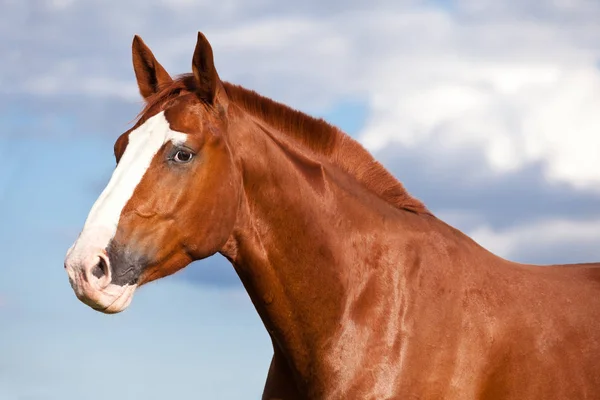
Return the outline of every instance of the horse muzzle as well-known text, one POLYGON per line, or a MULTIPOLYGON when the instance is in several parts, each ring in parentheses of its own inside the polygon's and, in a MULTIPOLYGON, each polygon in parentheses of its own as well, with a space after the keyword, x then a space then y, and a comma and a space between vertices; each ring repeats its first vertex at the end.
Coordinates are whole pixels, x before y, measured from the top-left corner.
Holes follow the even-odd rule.
POLYGON ((76 242, 67 253, 64 265, 68 275, 70 283, 78 299, 94 309, 104 313, 119 313, 128 307, 132 300, 137 284, 133 282, 122 284, 114 284, 113 279, 113 271, 107 251, 103 249, 90 246, 81 246, 81 243, 76 242))

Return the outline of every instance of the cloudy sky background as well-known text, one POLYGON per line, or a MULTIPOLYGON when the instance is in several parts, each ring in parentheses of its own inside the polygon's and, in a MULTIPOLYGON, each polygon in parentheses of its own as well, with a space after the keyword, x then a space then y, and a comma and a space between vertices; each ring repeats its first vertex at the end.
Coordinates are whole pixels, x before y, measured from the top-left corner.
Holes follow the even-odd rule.
POLYGON ((295 4, 272 0, 225 0, 217 2, 182 0, 78 1, 0 0, 0 202, 0 399, 150 399, 202 397, 224 399, 259 398, 271 355, 268 337, 231 267, 219 256, 194 264, 180 274, 142 288, 127 312, 112 317, 97 313, 75 300, 62 267, 64 254, 79 232, 90 208, 108 180, 114 165, 112 146, 117 136, 127 128, 141 106, 131 65, 131 39, 139 33, 171 74, 189 72, 197 30, 203 31, 211 42, 221 77, 333 122, 367 146, 408 188, 438 215, 498 254, 517 261, 540 263, 600 261, 600 3, 592 0, 515 1, 467 0, 311 0, 295 4))

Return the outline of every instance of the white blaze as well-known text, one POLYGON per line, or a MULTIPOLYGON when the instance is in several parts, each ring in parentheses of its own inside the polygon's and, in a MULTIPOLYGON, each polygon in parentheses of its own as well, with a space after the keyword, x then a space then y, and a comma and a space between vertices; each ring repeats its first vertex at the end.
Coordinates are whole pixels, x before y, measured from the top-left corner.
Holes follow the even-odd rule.
POLYGON ((83 259, 89 256, 88 252, 106 248, 110 240, 114 237, 122 211, 146 172, 154 157, 164 144, 170 141, 176 144, 184 142, 186 138, 185 134, 171 130, 163 111, 148 119, 144 124, 129 133, 127 146, 107 186, 92 207, 79 238, 68 252, 68 256, 83 259))

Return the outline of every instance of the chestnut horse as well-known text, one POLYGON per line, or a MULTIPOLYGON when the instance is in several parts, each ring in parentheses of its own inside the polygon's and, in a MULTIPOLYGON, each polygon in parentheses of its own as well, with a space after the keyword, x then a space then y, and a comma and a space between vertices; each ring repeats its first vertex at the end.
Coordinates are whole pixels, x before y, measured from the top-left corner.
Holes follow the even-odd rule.
POLYGON ((78 299, 102 313, 117 313, 127 308, 138 286, 172 274, 192 262, 220 252, 232 263, 271 337, 274 351, 263 395, 263 399, 600 399, 600 264, 537 266, 512 263, 489 252, 462 233, 438 219, 355 141, 333 126, 235 85, 220 80, 214 65, 212 48, 200 32, 192 61, 192 73, 172 79, 139 37, 133 39, 133 67, 145 106, 136 124, 117 139, 114 148, 117 166, 108 185, 91 210, 81 233, 66 255, 65 268, 78 299))

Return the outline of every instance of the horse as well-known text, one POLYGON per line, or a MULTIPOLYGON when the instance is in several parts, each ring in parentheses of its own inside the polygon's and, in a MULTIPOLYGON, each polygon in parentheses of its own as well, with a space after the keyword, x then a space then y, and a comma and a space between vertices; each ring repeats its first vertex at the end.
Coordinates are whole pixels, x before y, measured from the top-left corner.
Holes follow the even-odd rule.
POLYGON ((65 269, 78 300, 103 313, 119 313, 129 306, 137 287, 177 272, 192 262, 220 253, 232 264, 272 340, 273 352, 262 399, 600 399, 600 263, 543 266, 519 264, 495 255, 437 217, 356 141, 334 126, 243 87, 221 80, 215 67, 212 46, 200 31, 192 58, 192 73, 171 77, 137 34, 132 43, 133 68, 144 106, 131 129, 119 136, 114 145, 116 166, 111 179, 91 209, 82 230, 65 257, 65 269))

